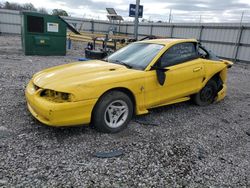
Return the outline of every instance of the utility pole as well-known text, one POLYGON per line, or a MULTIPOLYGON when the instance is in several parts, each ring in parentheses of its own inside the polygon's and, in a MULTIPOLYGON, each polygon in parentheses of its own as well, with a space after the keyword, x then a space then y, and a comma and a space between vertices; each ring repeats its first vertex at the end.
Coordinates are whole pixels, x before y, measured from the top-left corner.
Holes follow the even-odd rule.
POLYGON ((167 22, 171 23, 172 11, 172 9, 170 9, 169 17, 169 21, 167 22))
POLYGON ((244 11, 243 10, 240 21, 240 25, 242 25, 244 15, 244 11))
POLYGON ((134 28, 134 37, 137 41, 138 39, 138 24, 139 20, 138 22, 139 14, 139 10, 140 0, 136 0, 136 8, 135 13, 134 28))

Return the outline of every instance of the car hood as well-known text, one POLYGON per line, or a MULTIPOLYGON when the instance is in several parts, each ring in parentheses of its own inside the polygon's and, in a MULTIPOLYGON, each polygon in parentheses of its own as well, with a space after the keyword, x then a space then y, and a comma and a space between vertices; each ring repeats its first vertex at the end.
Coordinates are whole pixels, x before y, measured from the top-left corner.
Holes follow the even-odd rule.
POLYGON ((81 62, 77 62, 58 66, 43 70, 35 74, 33 78, 33 83, 41 88, 52 89, 60 91, 64 91, 68 89, 72 86, 82 86, 91 87, 101 85, 112 82, 112 83, 117 82, 122 80, 116 78, 121 78, 126 79, 127 78, 134 79, 128 74, 135 74, 135 72, 143 72, 137 70, 129 69, 122 65, 120 65, 98 60, 90 60, 92 61, 81 62))

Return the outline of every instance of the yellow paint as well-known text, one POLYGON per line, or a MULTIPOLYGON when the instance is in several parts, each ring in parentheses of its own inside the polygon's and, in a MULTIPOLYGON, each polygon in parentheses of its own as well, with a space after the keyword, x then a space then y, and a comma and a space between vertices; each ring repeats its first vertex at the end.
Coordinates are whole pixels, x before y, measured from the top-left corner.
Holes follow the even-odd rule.
POLYGON ((200 58, 173 66, 167 67, 169 69, 166 73, 166 80, 163 86, 158 83, 155 69, 151 71, 151 66, 154 65, 161 55, 169 48, 177 43, 186 42, 198 42, 193 39, 158 39, 143 42, 162 44, 166 45, 144 70, 139 70, 129 69, 124 66, 110 63, 98 60, 94 60, 83 62, 77 62, 58 66, 43 70, 35 74, 27 86, 25 93, 29 109, 33 116, 45 124, 55 126, 66 126, 91 123, 91 115, 95 105, 100 97, 106 92, 113 89, 118 90, 125 89, 133 95, 135 102, 135 113, 138 115, 148 113, 148 109, 159 106, 166 105, 189 100, 191 95, 197 93, 204 87, 208 80, 212 78, 218 72, 224 84, 222 89, 218 94, 216 100, 218 101, 224 98, 226 94, 226 83, 228 61, 213 61, 200 58), (50 98, 41 96, 44 89, 56 91, 60 97, 62 92, 69 95, 70 99, 66 100, 62 99, 53 100, 50 98))
POLYGON ((150 107, 153 108, 154 108, 168 105, 182 102, 190 100, 190 97, 182 97, 184 98, 179 98, 175 100, 173 100, 169 102, 163 103, 156 106, 150 107))
POLYGON ((227 87, 224 83, 223 86, 222 90, 219 91, 215 100, 217 102, 225 98, 227 89, 227 87))

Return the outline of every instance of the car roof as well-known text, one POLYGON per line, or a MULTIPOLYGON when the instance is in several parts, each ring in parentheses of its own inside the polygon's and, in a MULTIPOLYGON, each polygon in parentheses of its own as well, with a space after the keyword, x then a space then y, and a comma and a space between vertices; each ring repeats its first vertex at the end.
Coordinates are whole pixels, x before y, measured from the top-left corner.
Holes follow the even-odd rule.
POLYGON ((166 38, 164 39, 159 39, 145 40, 137 42, 139 43, 150 43, 157 44, 170 45, 179 43, 188 42, 197 42, 197 40, 195 39, 182 39, 170 38, 166 38))

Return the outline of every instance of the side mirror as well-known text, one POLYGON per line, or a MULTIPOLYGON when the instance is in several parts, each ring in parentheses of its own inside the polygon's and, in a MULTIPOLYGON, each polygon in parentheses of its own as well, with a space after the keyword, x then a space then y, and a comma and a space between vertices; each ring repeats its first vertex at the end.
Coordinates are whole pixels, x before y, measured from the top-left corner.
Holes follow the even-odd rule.
POLYGON ((169 70, 170 69, 163 68, 156 66, 152 66, 152 68, 156 70, 157 78, 158 81, 161 86, 163 86, 165 82, 166 78, 166 76, 165 72, 169 70))

